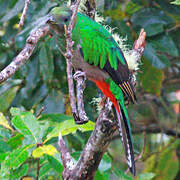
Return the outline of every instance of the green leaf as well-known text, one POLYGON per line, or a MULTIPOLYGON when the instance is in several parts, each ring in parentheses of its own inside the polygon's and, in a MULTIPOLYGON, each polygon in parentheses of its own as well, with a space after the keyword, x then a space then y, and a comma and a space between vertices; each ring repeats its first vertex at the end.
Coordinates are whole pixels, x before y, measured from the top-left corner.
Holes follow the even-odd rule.
POLYGON ((65 109, 64 111, 64 95, 61 91, 53 89, 51 89, 51 90, 46 98, 41 105, 42 106, 46 107, 45 108, 44 113, 64 113, 65 109))
POLYGON ((16 115, 12 120, 12 124, 14 125, 17 130, 25 136, 30 136, 30 137, 36 144, 41 142, 42 133, 41 130, 40 126, 37 120, 34 115, 30 112, 23 112, 19 115, 16 115))
POLYGON ((60 153, 56 153, 55 156, 51 156, 47 155, 47 158, 49 163, 53 169, 59 173, 63 173, 62 172, 64 168, 61 161, 60 153))
POLYGON ((178 138, 174 143, 170 142, 170 144, 160 152, 158 154, 154 154, 147 159, 145 163, 145 167, 144 171, 147 172, 151 172, 156 174, 155 180, 162 180, 160 179, 167 180, 174 180, 179 170, 179 162, 178 158, 176 154, 176 150, 179 146, 180 145, 180 141, 178 138))
POLYGON ((7 11, 6 15, 0 20, 0 22, 4 22, 9 20, 15 16, 23 9, 24 5, 24 0, 18 0, 16 4, 15 5, 11 10, 7 11))
POLYGON ((9 152, 7 153, 8 152, 4 153, 0 153, 0 163, 5 160, 6 156, 10 155, 9 154, 9 152))
POLYGON ((180 5, 180 0, 176 0, 172 2, 171 3, 171 4, 180 5))
POLYGON ((40 180, 45 176, 46 176, 48 172, 52 169, 51 165, 48 163, 47 163, 41 167, 39 173, 39 175, 40 179, 39 177, 40 180))
POLYGON ((166 65, 160 58, 157 54, 155 49, 153 48, 151 43, 147 43, 146 46, 144 53, 145 58, 146 58, 150 61, 153 66, 159 69, 165 68, 166 66, 166 65))
POLYGON ((3 114, 3 113, 0 112, 0 125, 1 125, 6 128, 12 131, 14 130, 10 127, 10 126, 7 120, 3 114))
POLYGON ((4 153, 11 150, 10 146, 4 141, 2 140, 0 140, 0 153, 4 152, 2 153, 4 153))
POLYGON ((164 31, 164 27, 171 25, 174 23, 174 20, 169 16, 164 13, 165 12, 157 8, 142 8, 142 9, 132 15, 131 19, 131 23, 132 21, 134 28, 137 30, 141 30, 139 29, 144 28, 147 32, 147 36, 150 36, 162 33, 164 31))
POLYGON ((99 166, 99 168, 98 168, 100 171, 102 173, 106 171, 111 169, 111 161, 110 157, 106 154, 104 154, 99 166))
POLYGON ((98 170, 97 169, 96 174, 94 178, 94 180, 109 180, 110 173, 102 173, 98 170))
POLYGON ((2 137, 6 139, 10 138, 11 136, 10 130, 8 129, 3 128, 5 127, 0 126, 0 137, 2 137))
POLYGON ((136 12, 142 8, 142 6, 138 5, 139 4, 132 2, 134 1, 129 1, 126 7, 126 11, 125 12, 130 15, 132 15, 136 12))
POLYGON ((39 158, 45 154, 52 156, 56 153, 58 152, 54 146, 50 145, 45 145, 41 146, 37 148, 34 150, 33 150, 32 154, 34 158, 39 158))
POLYGON ((145 91, 146 92, 154 94, 158 96, 160 96, 161 92, 162 83, 164 78, 164 73, 163 71, 152 66, 151 65, 146 59, 143 59, 143 73, 139 75, 140 79, 140 80, 142 83, 142 85, 145 91))
POLYGON ((73 118, 74 117, 63 114, 42 114, 40 118, 39 117, 40 122, 41 120, 46 121, 61 122, 66 120, 73 119, 73 118))
POLYGON ((79 125, 75 124, 74 119, 69 119, 71 120, 67 120, 60 123, 57 123, 55 128, 47 135, 47 140, 46 138, 45 142, 49 140, 54 137, 58 137, 59 136, 59 132, 61 132, 62 136, 68 135, 68 134, 72 133, 76 133, 77 130, 79 130, 83 132, 87 131, 91 131, 93 130, 95 125, 94 122, 90 121, 88 123, 81 125, 79 125))
POLYGON ((152 47, 156 49, 156 51, 161 52, 163 52, 169 54, 169 55, 177 57, 179 54, 178 50, 174 42, 170 36, 168 35, 160 35, 155 38, 156 39, 150 40, 150 42, 152 46, 152 47))
POLYGON ((21 114, 21 110, 18 108, 14 107, 13 106, 10 110, 11 115, 13 116, 20 115, 21 114))
POLYGON ((1 53, 0 56, 1 61, 0 62, 0 67, 4 65, 7 59, 7 54, 5 53, 1 53))
POLYGON ((156 23, 154 24, 148 24, 144 29, 147 34, 147 36, 150 36, 148 37, 152 36, 162 33, 164 31, 164 27, 163 24, 160 24, 156 23))
POLYGON ((19 134, 17 134, 9 139, 7 143, 8 143, 9 146, 13 149, 17 148, 18 146, 22 145, 23 139, 24 141, 24 136, 23 135, 18 133, 19 134))
POLYGON ((124 173, 121 169, 120 171, 115 165, 113 168, 113 173, 119 178, 123 180, 132 180, 134 179, 124 173))
POLYGON ((17 86, 15 87, 13 87, 9 89, 2 94, 0 96, 0 111, 2 112, 6 112, 7 108, 9 107, 13 100, 15 96, 17 91, 18 91, 19 87, 17 86))
POLYGON ((40 72, 43 77, 44 81, 48 82, 52 80, 53 76, 54 68, 53 60, 53 56, 51 52, 47 50, 47 47, 43 44, 40 50, 39 54, 40 68, 40 72))
POLYGON ((17 179, 22 179, 20 178, 26 175, 27 175, 29 167, 28 164, 24 164, 24 165, 18 168, 11 172, 10 177, 10 178, 14 180, 17 179))
POLYGON ((6 93, 5 92, 13 87, 20 85, 22 82, 22 80, 18 79, 14 79, 16 80, 12 79, 14 80, 10 79, 8 80, 4 83, 2 84, 4 85, 0 85, 0 94, 6 93))
POLYGON ((28 157, 28 152, 26 151, 34 146, 35 145, 29 144, 31 145, 26 145, 25 147, 21 147, 13 151, 12 151, 11 155, 10 153, 8 158, 6 158, 5 163, 7 167, 15 169, 19 167, 22 163, 26 161, 28 157))
POLYGON ((137 179, 140 180, 151 180, 157 175, 153 173, 144 173, 139 175, 138 175, 137 179))

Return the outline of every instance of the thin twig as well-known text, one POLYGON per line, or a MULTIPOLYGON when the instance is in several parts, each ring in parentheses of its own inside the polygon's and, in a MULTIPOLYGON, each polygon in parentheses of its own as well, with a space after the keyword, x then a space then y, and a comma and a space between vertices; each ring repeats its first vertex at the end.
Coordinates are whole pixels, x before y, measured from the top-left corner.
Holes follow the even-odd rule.
POLYGON ((43 37, 49 32, 49 28, 48 26, 44 26, 32 32, 28 38, 27 38, 25 47, 23 49, 13 60, 11 63, 0 72, 0 83, 4 82, 6 80, 12 76, 25 62, 29 59, 33 52, 39 40, 43 37))
POLYGON ((20 19, 19 26, 20 27, 24 26, 24 23, 27 11, 30 1, 31 0, 25 0, 25 5, 23 11, 23 12, 20 19))
POLYGON ((44 110, 45 108, 43 105, 40 110, 37 114, 36 117, 38 118, 44 110))
POLYGON ((73 47, 72 36, 72 32, 76 17, 78 8, 80 3, 80 0, 77 0, 76 4, 72 6, 71 5, 71 10, 73 10, 73 13, 69 24, 68 27, 65 26, 66 45, 66 55, 65 53, 67 64, 67 77, 69 90, 70 102, 71 110, 75 119, 75 121, 78 121, 79 117, 78 118, 77 112, 75 100, 74 86, 73 82, 72 69, 73 71, 72 62, 73 52, 72 45, 73 47))
POLYGON ((38 157, 37 162, 37 167, 36 176, 36 180, 40 179, 39 178, 40 165, 40 159, 38 157))

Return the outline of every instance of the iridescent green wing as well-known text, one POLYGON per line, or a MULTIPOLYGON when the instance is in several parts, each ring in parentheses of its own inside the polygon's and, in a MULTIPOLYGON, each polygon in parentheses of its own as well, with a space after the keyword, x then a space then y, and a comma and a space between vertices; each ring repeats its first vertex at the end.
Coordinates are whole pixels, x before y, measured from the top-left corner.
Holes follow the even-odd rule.
POLYGON ((76 26, 78 26, 80 30, 80 34, 82 50, 83 50, 84 60, 96 66, 99 66, 102 70, 107 62, 105 61, 109 61, 111 67, 115 70, 117 70, 118 63, 120 62, 121 64, 126 66, 126 61, 120 49, 110 33, 101 25, 92 20, 86 16, 82 14, 78 13, 78 21, 76 26))

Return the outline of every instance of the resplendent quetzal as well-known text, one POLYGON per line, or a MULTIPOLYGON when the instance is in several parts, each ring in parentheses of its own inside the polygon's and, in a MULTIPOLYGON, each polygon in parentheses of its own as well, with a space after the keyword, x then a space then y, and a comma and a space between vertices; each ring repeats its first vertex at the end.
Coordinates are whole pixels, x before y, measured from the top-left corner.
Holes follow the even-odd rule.
MULTIPOLYGON (((91 19, 87 16, 78 12, 76 20, 73 28, 72 37, 73 42, 74 40, 73 53, 73 58, 72 63, 75 68, 81 70, 85 73, 89 80, 93 81, 102 92, 107 97, 111 100, 116 110, 116 111, 120 133, 126 156, 127 161, 129 168, 133 175, 135 175, 135 164, 133 148, 132 141, 130 124, 126 108, 124 102, 125 98, 134 103, 136 100, 133 84, 131 83, 132 75, 129 69, 125 58, 119 46, 112 36, 103 26, 96 22, 91 19)), ((68 8, 64 6, 53 8, 50 14, 49 18, 47 22, 52 30, 61 37, 65 39, 64 35, 65 31, 63 26, 69 24, 72 13, 72 11, 68 8)))

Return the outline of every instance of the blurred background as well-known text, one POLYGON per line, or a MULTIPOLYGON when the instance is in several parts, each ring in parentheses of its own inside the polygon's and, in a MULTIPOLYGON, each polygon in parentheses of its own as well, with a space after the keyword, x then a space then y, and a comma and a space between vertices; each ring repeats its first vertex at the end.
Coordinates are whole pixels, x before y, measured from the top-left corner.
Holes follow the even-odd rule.
MULTIPOLYGON (((97 0, 96 4, 98 13, 105 18, 105 24, 111 26, 118 35, 127 41, 123 41, 129 49, 132 49, 133 43, 137 38, 141 28, 144 28, 147 34, 146 47, 137 75, 137 95, 138 103, 135 105, 129 105, 128 110, 132 128, 135 153, 138 157, 137 164, 137 175, 136 179, 175 180, 180 179, 180 167, 179 163, 180 157, 180 126, 179 122, 180 112, 180 5, 174 4, 169 0, 97 0)), ((24 111, 30 111, 37 115, 44 106, 42 117, 52 117, 42 119, 45 122, 50 121, 58 123, 62 123, 66 118, 62 118, 58 119, 53 117, 59 117, 71 115, 70 110, 66 72, 66 61, 59 51, 54 37, 51 38, 47 36, 39 42, 33 54, 27 63, 21 67, 19 71, 11 78, 0 86, 0 122, 4 117, 11 123, 12 116, 9 112, 10 107, 17 107, 24 111)), ((27 13, 24 28, 20 29, 18 27, 19 20, 24 6, 24 0, 0 0, 0 70, 7 66, 22 49, 31 30, 43 24, 42 19, 51 9, 61 3, 59 0, 31 0, 27 13)), ((96 179, 110 179, 114 180, 119 179, 133 179, 130 173, 124 173, 127 169, 123 149, 117 132, 104 156, 96 175, 96 179)), ((11 152, 20 147, 24 147, 22 142, 15 147, 10 145, 9 139, 17 136, 18 132, 10 130, 4 127, 3 123, 0 123, 0 157, 2 179, 24 179, 28 177, 35 177, 36 171, 36 164, 31 155, 22 163, 16 168, 14 167, 7 170, 4 176, 2 174, 3 164, 6 159, 1 157, 4 152, 11 152), (26 169, 17 177, 13 176, 14 172, 20 172, 26 165, 26 169)), ((93 98, 102 96, 100 92, 92 82, 87 81, 84 96, 85 108, 90 120, 94 122, 98 115, 96 106, 93 102, 93 98)), ((78 157, 92 131, 84 132, 77 130, 76 133, 71 133, 64 137, 74 157, 78 157)), ((62 169, 58 171, 53 165, 43 171, 39 179, 60 179, 62 169)), ((46 156, 41 156, 41 170, 49 162, 46 156)), ((48 143, 57 146, 57 136, 48 143)), ((54 127, 50 128, 46 133, 50 132, 54 127)))

